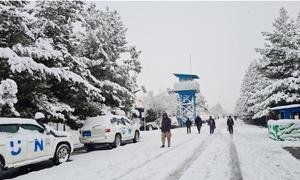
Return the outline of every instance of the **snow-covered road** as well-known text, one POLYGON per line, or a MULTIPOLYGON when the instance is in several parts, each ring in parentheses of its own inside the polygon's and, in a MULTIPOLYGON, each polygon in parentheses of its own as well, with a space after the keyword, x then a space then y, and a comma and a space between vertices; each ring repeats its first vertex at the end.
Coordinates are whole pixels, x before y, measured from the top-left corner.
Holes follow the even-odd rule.
MULTIPOLYGON (((274 180, 278 179, 300 179, 300 161, 296 159, 286 151, 282 149, 283 144, 272 140, 267 137, 267 129, 246 125, 242 123, 236 123, 234 135, 232 136, 227 132, 224 120, 216 120, 217 126, 215 134, 209 135, 208 126, 204 124, 200 135, 196 133, 195 126, 192 130, 192 134, 187 135, 185 127, 172 130, 172 147, 168 148, 160 148, 160 131, 142 132, 141 142, 135 144, 131 143, 112 150, 98 150, 87 153, 76 153, 71 157, 71 161, 62 165, 30 172, 16 177, 16 179, 27 180, 41 179, 46 180, 73 179, 71 180, 94 179, 121 179, 125 180, 140 179, 166 179, 171 180, 180 179, 184 180, 199 179, 207 180, 212 179, 222 180, 231 179, 247 179, 251 180, 258 179, 270 179, 274 180)), ((299 147, 300 145, 296 143, 288 143, 299 147)))

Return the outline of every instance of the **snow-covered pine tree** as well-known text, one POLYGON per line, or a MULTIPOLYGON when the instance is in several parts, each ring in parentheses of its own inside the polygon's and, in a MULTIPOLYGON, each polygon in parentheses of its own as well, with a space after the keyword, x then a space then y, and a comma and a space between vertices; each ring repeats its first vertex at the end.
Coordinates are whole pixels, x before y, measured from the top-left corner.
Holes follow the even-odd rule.
POLYGON ((268 85, 268 79, 262 75, 258 69, 258 64, 256 60, 254 60, 249 66, 245 74, 245 76, 242 83, 240 95, 236 107, 237 111, 236 114, 244 120, 248 120, 252 119, 253 115, 266 109, 264 107, 257 106, 257 104, 262 101, 263 98, 264 100, 264 94, 260 91, 263 89, 268 85))
POLYGON ((1 91, 0 95, 2 98, 0 102, 1 116, 11 116, 32 117, 36 111, 44 111, 51 119, 66 120, 70 124, 74 124, 78 119, 97 115, 111 107, 118 112, 118 107, 123 106, 125 110, 131 108, 135 97, 133 91, 136 87, 136 76, 141 71, 141 66, 138 60, 139 52, 133 47, 128 46, 125 40, 125 29, 118 13, 114 11, 97 11, 94 18, 86 18, 85 4, 80 1, 38 1, 33 3, 35 7, 27 6, 27 2, 4 1, 0 2, 1 18, 1 40, 0 57, 1 91), (14 88, 11 94, 7 94, 6 89, 14 88), (94 54, 85 50, 94 50, 94 54), (75 31, 82 29, 81 34, 75 31), (84 24, 83 28, 77 24, 84 24), (97 18, 101 21, 93 21, 97 18))
MULTIPOLYGON (((87 102, 102 101, 105 99, 101 95, 101 90, 86 79, 84 75, 89 73, 89 70, 81 72, 78 70, 81 64, 77 57, 72 56, 72 44, 71 40, 72 30, 71 23, 77 19, 76 17, 81 8, 81 3, 64 1, 42 1, 36 2, 36 8, 29 13, 23 5, 17 8, 8 8, 2 6, 14 6, 10 2, 2 5, 1 10, 10 9, 12 17, 8 17, 6 22, 1 23, 14 24, 14 16, 20 16, 20 30, 10 31, 5 32, 3 36, 14 37, 14 39, 8 38, 0 50, 1 69, 2 77, 8 77, 14 80, 18 87, 18 101, 15 106, 22 117, 32 117, 36 111, 43 111, 52 118, 63 120, 73 120, 68 122, 73 124, 74 120, 78 118, 74 116, 84 116, 87 111, 77 111, 84 107, 82 103, 87 102)), ((2 116, 8 115, 1 111, 2 116)))
POLYGON ((19 42, 23 42, 23 44, 31 44, 33 37, 32 33, 28 30, 27 23, 31 21, 23 12, 24 7, 28 4, 28 2, 22 1, 0 1, 0 82, 1 80, 0 89, 0 114, 3 116, 18 116, 20 115, 18 111, 16 111, 15 106, 18 100, 17 100, 16 96, 18 89, 16 82, 11 78, 11 72, 9 69, 9 64, 6 57, 13 46, 14 45, 19 42))
POLYGON ((288 15, 287 9, 281 8, 278 16, 273 24, 274 28, 273 32, 264 32, 262 33, 266 41, 264 48, 256 49, 260 56, 256 62, 256 60, 251 63, 245 75, 241 89, 241 93, 237 103, 236 112, 243 119, 258 119, 267 115, 268 115, 268 108, 274 106, 300 102, 300 60, 299 56, 300 46, 299 16, 297 20, 298 24, 293 21, 288 15))
POLYGON ((296 23, 289 17, 286 9, 281 8, 279 13, 279 17, 275 19, 275 21, 273 24, 274 28, 273 32, 264 32, 263 34, 266 39, 265 47, 257 50, 261 57, 258 62, 258 68, 261 74, 262 74, 269 79, 270 84, 260 91, 259 94, 264 94, 260 97, 264 97, 259 103, 255 103, 254 109, 260 109, 252 118, 258 118, 266 115, 266 108, 281 105, 300 102, 300 62, 299 51, 300 49, 299 28, 297 28, 296 23))
POLYGON ((82 24, 86 30, 86 34, 81 42, 81 46, 79 49, 79 54, 86 57, 90 60, 87 66, 93 76, 100 81, 103 81, 103 90, 102 94, 105 98, 105 105, 112 107, 123 107, 127 112, 134 103, 134 92, 137 87, 137 74, 141 72, 141 63, 138 61, 139 53, 134 46, 128 46, 125 35, 126 29, 121 21, 120 16, 117 11, 110 11, 108 8, 104 11, 98 10, 93 2, 85 11, 85 23, 82 24))

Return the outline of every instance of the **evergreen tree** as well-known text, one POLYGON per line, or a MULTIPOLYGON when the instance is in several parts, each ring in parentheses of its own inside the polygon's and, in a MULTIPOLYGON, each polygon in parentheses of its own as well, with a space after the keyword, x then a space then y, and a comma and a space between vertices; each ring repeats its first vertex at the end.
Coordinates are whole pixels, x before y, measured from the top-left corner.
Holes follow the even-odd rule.
POLYGON ((115 11, 111 11, 107 8, 105 11, 101 11, 96 8, 95 4, 91 4, 85 11, 85 18, 83 26, 86 28, 86 35, 82 40, 79 52, 81 55, 86 57, 90 60, 87 65, 92 75, 97 79, 103 82, 103 91, 102 93, 105 98, 105 104, 114 107, 122 106, 125 110, 129 110, 134 102, 134 91, 137 87, 137 74, 141 72, 141 63, 138 61, 139 53, 134 46, 128 46, 126 40, 125 34, 126 30, 120 18, 119 14, 115 11))
MULTIPOLYGON (((300 68, 299 49, 300 45, 299 36, 299 32, 300 32, 295 23, 288 15, 288 11, 283 8, 281 8, 279 13, 279 17, 275 19, 275 21, 273 24, 274 28, 273 32, 267 32, 263 33, 266 39, 265 47, 257 50, 261 57, 258 62, 259 69, 260 73, 270 80, 270 84, 263 89, 262 92, 265 98, 263 100, 259 105, 263 107, 263 109, 274 106, 300 102, 300 68)), ((253 116, 256 118, 261 117, 264 113, 259 115, 253 116)))
POLYGON ((262 75, 258 69, 258 64, 256 60, 254 60, 250 65, 247 70, 241 87, 241 92, 240 97, 237 103, 238 108, 237 113, 242 119, 247 120, 252 119, 252 118, 255 114, 265 110, 266 107, 264 107, 258 106, 259 102, 261 102, 264 98, 264 94, 260 92, 263 89, 268 85, 268 79, 262 75))
POLYGON ((36 111, 41 111, 47 114, 51 120, 67 121, 69 125, 77 125, 74 123, 89 116, 95 116, 107 111, 118 111, 120 107, 130 109, 135 97, 131 90, 136 88, 136 77, 141 68, 138 58, 139 52, 133 47, 127 46, 125 39, 125 29, 117 12, 108 10, 104 12, 93 9, 98 12, 97 18, 105 20, 102 24, 97 21, 92 25, 93 20, 86 17, 85 3, 78 1, 36 1, 34 10, 27 6, 28 2, 0 1, 1 26, 0 69, 1 80, 0 91, 0 110, 1 116, 11 116, 32 117, 36 111), (75 32, 76 24, 85 24, 85 28, 82 33, 75 32), (123 52, 128 54, 127 59, 121 60, 120 56, 123 52), (87 24, 95 26, 94 32, 89 31, 87 24), (104 47, 93 46, 94 41, 101 41, 100 45, 104 47), (93 54, 85 51, 89 49, 99 53, 93 54), (89 37, 98 30, 98 36, 89 37), (10 93, 6 92, 9 88, 13 89, 10 93))
POLYGON ((278 17, 273 24, 274 28, 273 32, 264 32, 262 33, 266 40, 265 47, 255 50, 260 54, 260 58, 256 61, 252 62, 247 71, 241 88, 241 94, 236 105, 241 106, 236 108, 237 113, 244 119, 257 119, 262 117, 268 115, 268 108, 276 106, 300 102, 300 57, 299 59, 300 41, 299 16, 296 24, 288 15, 288 11, 281 7, 278 17))

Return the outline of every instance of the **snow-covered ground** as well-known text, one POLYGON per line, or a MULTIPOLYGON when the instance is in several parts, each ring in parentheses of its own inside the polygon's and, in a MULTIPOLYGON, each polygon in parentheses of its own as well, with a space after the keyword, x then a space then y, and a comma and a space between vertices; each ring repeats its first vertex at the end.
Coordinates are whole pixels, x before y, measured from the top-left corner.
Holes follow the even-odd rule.
POLYGON ((172 130, 172 146, 169 148, 160 148, 160 131, 152 131, 142 132, 141 142, 136 144, 132 143, 112 150, 98 150, 88 153, 82 152, 73 154, 70 162, 64 164, 18 176, 16 179, 26 180, 43 179, 43 180, 64 179, 80 180, 85 179, 121 179, 125 180, 142 179, 165 179, 169 180, 178 179, 188 180, 193 179, 213 180, 240 179, 250 180, 261 179, 271 180, 293 179, 295 180, 300 179, 300 161, 296 159, 286 151, 282 149, 282 146, 290 145, 295 146, 300 146, 299 142, 280 142, 274 141, 268 138, 267 129, 236 122, 234 135, 229 135, 226 129, 225 120, 216 120, 217 126, 215 134, 209 135, 208 126, 204 124, 200 135, 196 133, 195 126, 192 130, 192 134, 187 135, 185 127, 172 130))

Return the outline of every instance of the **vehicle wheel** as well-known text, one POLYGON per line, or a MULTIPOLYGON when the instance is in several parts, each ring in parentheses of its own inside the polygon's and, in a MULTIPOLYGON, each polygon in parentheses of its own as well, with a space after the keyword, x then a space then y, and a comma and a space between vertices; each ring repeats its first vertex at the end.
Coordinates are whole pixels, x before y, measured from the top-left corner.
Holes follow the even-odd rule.
POLYGON ((4 164, 1 160, 0 158, 0 180, 2 180, 3 179, 2 174, 4 166, 4 164))
POLYGON ((139 141, 140 139, 140 135, 138 131, 136 131, 135 134, 133 141, 135 143, 139 141))
POLYGON ((93 151, 95 149, 95 145, 93 144, 84 144, 84 146, 87 152, 93 151))
POLYGON ((153 130, 153 126, 151 124, 148 128, 149 131, 152 131, 153 130))
POLYGON ((55 164, 57 164, 57 165, 68 161, 70 156, 70 147, 66 144, 61 144, 57 149, 55 153, 54 160, 55 164))
POLYGON ((113 147, 115 147, 115 148, 121 145, 121 137, 118 133, 115 137, 115 139, 113 143, 113 147))

